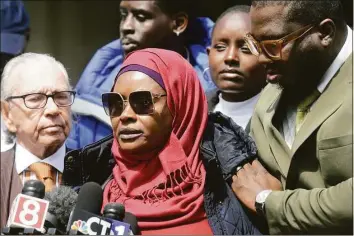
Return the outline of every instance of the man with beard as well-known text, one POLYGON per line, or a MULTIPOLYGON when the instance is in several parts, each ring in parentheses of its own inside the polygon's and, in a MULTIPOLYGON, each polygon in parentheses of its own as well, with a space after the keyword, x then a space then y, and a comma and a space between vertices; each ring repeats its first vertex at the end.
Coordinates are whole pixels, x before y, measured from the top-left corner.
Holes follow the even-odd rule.
POLYGON ((353 196, 352 93, 352 31, 346 24, 342 16, 342 9, 340 1, 334 0, 310 1, 256 1, 252 3, 251 13, 252 31, 245 37, 252 52, 259 57, 259 61, 265 65, 269 84, 261 95, 251 122, 251 132, 258 148, 260 161, 269 172, 280 180, 283 189, 279 189, 279 185, 257 161, 243 166, 233 178, 233 189, 238 198, 250 209, 265 217, 271 234, 353 234, 353 196))

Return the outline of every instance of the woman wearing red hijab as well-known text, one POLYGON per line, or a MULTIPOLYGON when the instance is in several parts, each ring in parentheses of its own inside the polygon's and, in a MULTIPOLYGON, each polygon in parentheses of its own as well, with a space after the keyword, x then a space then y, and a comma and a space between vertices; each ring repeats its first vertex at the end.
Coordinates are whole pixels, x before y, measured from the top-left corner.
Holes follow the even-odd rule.
POLYGON ((203 206, 203 189, 205 178, 205 170, 199 155, 199 146, 207 119, 207 105, 205 95, 193 69, 182 57, 169 51, 154 49, 130 54, 126 59, 118 75, 111 93, 103 94, 103 103, 111 118, 114 139, 112 147, 112 152, 117 165, 113 168, 113 178, 106 186, 104 190, 104 205, 109 202, 123 202, 127 211, 131 212, 137 216, 139 226, 143 233, 160 234, 171 233, 212 234, 203 206), (144 104, 136 104, 143 100, 144 104))
MULTIPOLYGON (((111 92, 101 95, 106 113, 110 116, 114 134, 87 147, 75 159, 73 167, 82 165, 84 170, 79 178, 85 182, 94 181, 104 186, 103 207, 108 203, 115 202, 124 204, 126 211, 135 214, 142 234, 248 234, 259 234, 259 232, 250 222, 242 207, 235 197, 221 171, 212 170, 224 165, 215 163, 215 155, 205 158, 203 164, 200 148, 204 132, 208 125, 208 139, 215 136, 209 133, 216 127, 223 129, 219 133, 224 137, 233 132, 228 126, 229 122, 219 115, 216 120, 226 123, 219 127, 208 123, 207 102, 202 88, 193 67, 180 55, 171 51, 160 49, 144 49, 129 54, 117 76, 111 92), (206 168, 210 169, 210 174, 206 172, 206 168)), ((225 162, 232 173, 234 155, 225 162)), ((208 143, 217 148, 213 141, 205 143, 203 151, 208 153, 208 143)), ((73 186, 69 179, 65 179, 64 184, 73 186)), ((77 175, 74 167, 71 172, 77 175)), ((246 150, 244 142, 241 147, 246 150)))

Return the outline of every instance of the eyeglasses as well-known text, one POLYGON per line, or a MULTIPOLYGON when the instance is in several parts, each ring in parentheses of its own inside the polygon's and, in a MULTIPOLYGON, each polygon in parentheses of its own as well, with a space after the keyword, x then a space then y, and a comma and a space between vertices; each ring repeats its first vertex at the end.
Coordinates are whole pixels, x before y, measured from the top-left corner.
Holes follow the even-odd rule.
POLYGON ((148 115, 154 113, 154 99, 158 99, 162 97, 167 96, 166 94, 154 94, 149 91, 136 91, 129 94, 128 100, 124 100, 121 94, 112 92, 108 93, 102 93, 102 101, 104 109, 107 115, 111 117, 115 117, 120 116, 123 112, 128 102, 135 113, 139 115, 148 115))
POLYGON ((314 27, 314 25, 308 25, 304 27, 287 35, 280 39, 276 40, 266 40, 258 42, 250 33, 246 33, 245 40, 253 55, 259 56, 262 52, 263 51, 267 57, 268 57, 273 60, 281 60, 282 58, 282 49, 290 42, 298 39, 302 37, 314 27))
POLYGON ((73 104, 76 92, 72 91, 61 91, 59 92, 55 92, 50 95, 49 95, 42 93, 33 93, 20 96, 11 96, 7 98, 6 97, 6 101, 10 101, 9 100, 22 98, 24 101, 25 106, 30 109, 39 109, 45 107, 47 103, 49 97, 51 97, 56 105, 59 107, 65 107, 69 106, 73 104))

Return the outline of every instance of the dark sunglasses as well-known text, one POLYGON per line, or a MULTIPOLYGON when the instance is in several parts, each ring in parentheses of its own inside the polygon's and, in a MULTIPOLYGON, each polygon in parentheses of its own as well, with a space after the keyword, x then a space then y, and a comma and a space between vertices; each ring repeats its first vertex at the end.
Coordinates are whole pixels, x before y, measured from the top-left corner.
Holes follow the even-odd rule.
POLYGON ((124 100, 122 95, 118 93, 111 92, 102 94, 102 101, 104 109, 107 115, 111 117, 115 117, 120 116, 123 112, 128 102, 135 113, 139 115, 148 115, 153 113, 155 108, 154 107, 154 100, 168 95, 164 94, 154 94, 149 91, 136 91, 129 94, 128 100, 124 100))

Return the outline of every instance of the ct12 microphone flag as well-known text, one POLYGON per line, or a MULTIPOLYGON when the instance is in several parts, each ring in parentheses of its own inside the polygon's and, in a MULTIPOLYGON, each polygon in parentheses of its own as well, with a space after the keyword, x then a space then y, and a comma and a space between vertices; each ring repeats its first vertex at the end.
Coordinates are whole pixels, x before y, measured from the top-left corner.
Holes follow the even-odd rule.
POLYGON ((130 235, 130 225, 126 223, 103 217, 86 211, 81 209, 75 209, 72 215, 70 225, 70 230, 74 230, 86 235, 130 235))
POLYGON ((129 235, 130 231, 130 225, 126 223, 100 216, 100 211, 102 206, 103 192, 101 186, 96 183, 92 182, 88 182, 82 186, 78 195, 77 202, 70 216, 67 228, 67 232, 76 231, 88 235, 129 235))

